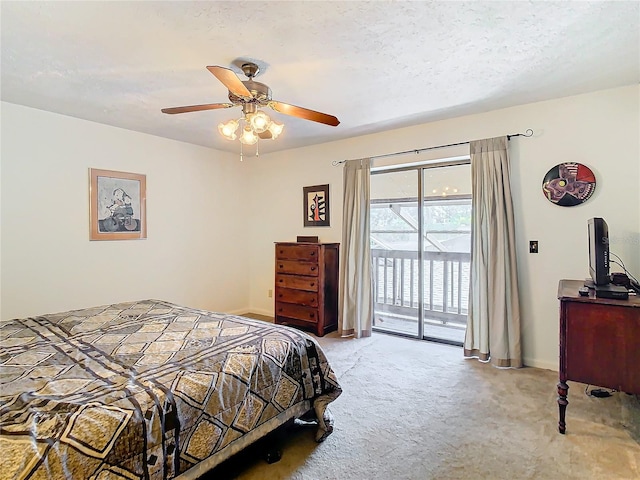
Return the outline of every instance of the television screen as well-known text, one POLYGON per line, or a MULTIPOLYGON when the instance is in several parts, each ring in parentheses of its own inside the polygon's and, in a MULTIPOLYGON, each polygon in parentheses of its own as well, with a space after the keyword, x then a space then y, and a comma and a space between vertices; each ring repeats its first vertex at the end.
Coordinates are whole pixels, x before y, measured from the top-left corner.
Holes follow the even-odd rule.
POLYGON ((609 268, 609 247, 608 228, 607 224, 603 218, 596 217, 588 220, 589 259, 589 269, 590 275, 595 285, 605 285, 610 283, 609 268))

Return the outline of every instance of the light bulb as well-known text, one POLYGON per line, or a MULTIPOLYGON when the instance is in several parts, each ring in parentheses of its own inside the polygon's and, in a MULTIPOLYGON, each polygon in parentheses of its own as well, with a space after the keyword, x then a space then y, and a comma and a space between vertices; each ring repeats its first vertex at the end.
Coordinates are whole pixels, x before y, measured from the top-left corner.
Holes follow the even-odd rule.
POLYGON ((221 135, 230 140, 235 140, 237 137, 235 133, 238 128, 239 124, 236 120, 231 120, 225 124, 226 123, 221 123, 218 125, 218 129, 221 135))
POLYGON ((269 116, 264 112, 259 110, 254 113, 247 115, 247 119, 249 124, 255 133, 260 133, 264 132, 269 129, 271 124, 271 120, 269 116))
POLYGON ((274 139, 276 138, 282 133, 284 126, 283 124, 279 124, 272 120, 271 124, 268 129, 271 134, 271 138, 274 139))
POLYGON ((245 126, 243 131, 239 139, 240 142, 247 145, 252 145, 256 143, 259 139, 259 137, 253 132, 249 126, 245 126))

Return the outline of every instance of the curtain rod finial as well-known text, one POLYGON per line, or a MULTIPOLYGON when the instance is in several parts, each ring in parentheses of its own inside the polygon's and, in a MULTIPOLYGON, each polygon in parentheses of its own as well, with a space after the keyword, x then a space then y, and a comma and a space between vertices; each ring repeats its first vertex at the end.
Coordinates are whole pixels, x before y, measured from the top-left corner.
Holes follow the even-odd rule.
POLYGON ((529 128, 530 129, 525 130, 525 133, 520 133, 509 135, 507 135, 507 139, 509 140, 513 137, 521 136, 526 137, 532 137, 534 133, 534 131, 533 130, 529 128))

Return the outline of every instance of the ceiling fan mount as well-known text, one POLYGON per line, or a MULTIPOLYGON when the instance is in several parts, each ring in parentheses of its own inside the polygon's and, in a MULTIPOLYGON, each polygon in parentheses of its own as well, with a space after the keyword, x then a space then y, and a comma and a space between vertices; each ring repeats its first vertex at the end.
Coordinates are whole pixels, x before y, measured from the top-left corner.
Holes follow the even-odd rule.
POLYGON ((267 106, 280 113, 336 127, 340 122, 335 116, 278 101, 272 99, 271 89, 265 84, 254 80, 260 71, 259 66, 252 62, 246 62, 242 64, 241 69, 248 79, 243 81, 230 69, 222 66, 207 66, 207 68, 229 91, 228 97, 231 103, 218 103, 165 108, 160 111, 167 114, 174 114, 208 110, 228 108, 236 106, 241 106, 245 115, 256 112, 258 108, 267 106))
POLYGON ((253 77, 257 76, 260 71, 260 69, 258 65, 252 62, 245 62, 247 63, 243 63, 241 68, 244 74, 250 79, 255 78, 253 77))

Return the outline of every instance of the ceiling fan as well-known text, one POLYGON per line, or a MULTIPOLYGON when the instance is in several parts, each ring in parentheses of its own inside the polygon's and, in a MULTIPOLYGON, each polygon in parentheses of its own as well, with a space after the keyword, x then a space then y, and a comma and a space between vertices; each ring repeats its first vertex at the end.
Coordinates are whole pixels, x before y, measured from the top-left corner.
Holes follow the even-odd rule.
MULTIPOLYGON (((160 111, 167 114, 175 114, 207 110, 230 108, 236 106, 241 106, 245 119, 249 119, 260 113, 258 108, 267 106, 280 113, 336 127, 340 122, 335 116, 278 101, 272 99, 271 89, 267 85, 254 80, 260 70, 258 64, 247 62, 240 67, 249 80, 241 81, 231 69, 219 66, 209 66, 205 67, 229 90, 228 97, 231 103, 217 103, 198 105, 164 108, 160 111)), ((263 139, 276 138, 271 130, 260 131, 257 129, 255 134, 263 139)), ((235 139, 235 135, 232 131, 233 137, 224 133, 221 128, 221 133, 228 138, 235 139)))

